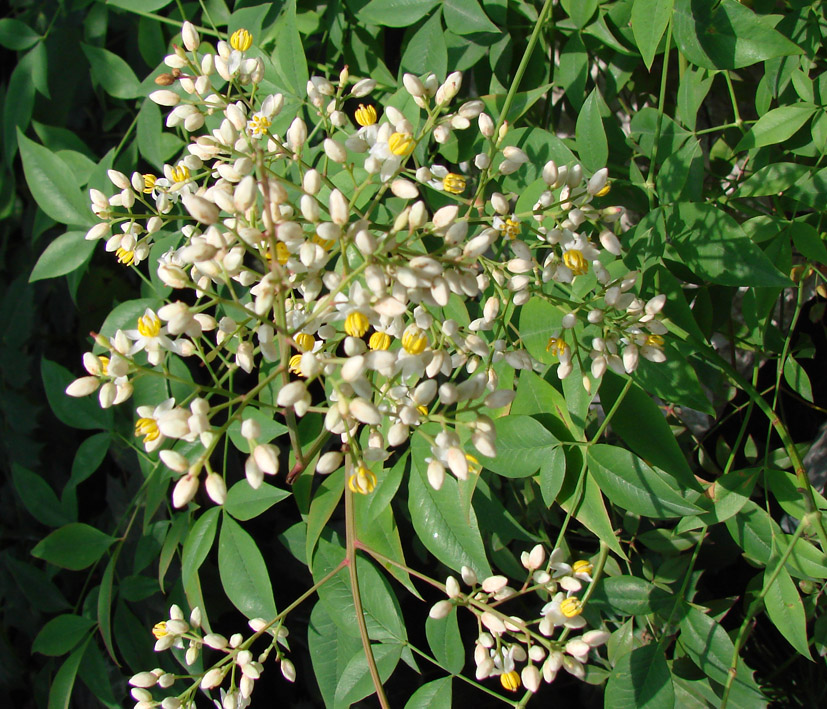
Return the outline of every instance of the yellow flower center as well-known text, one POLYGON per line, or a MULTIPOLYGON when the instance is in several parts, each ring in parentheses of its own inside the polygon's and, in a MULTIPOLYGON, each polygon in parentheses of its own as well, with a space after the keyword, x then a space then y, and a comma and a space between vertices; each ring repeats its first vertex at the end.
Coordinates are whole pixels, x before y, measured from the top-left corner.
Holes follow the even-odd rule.
POLYGON ((574 573, 582 573, 591 575, 593 569, 593 565, 589 561, 585 560, 578 560, 573 563, 572 568, 574 573))
POLYGON ((348 486, 351 492, 359 494, 368 494, 373 492, 377 483, 377 479, 374 473, 364 466, 360 466, 357 471, 348 478, 348 486))
POLYGON ((520 675, 515 671, 501 673, 500 678, 501 684, 503 688, 511 692, 516 692, 520 686, 520 675))
POLYGON ((161 326, 161 320, 155 315, 146 314, 139 317, 137 327, 139 333, 145 337, 156 337, 160 334, 161 326))
POLYGON ((589 267, 586 259, 580 250, 576 249, 569 249, 563 255, 563 262, 572 272, 575 276, 584 275, 588 272, 589 267))
POLYGON ((369 346, 371 350, 388 350, 392 340, 390 335, 385 332, 376 331, 371 336, 369 340, 369 346))
POLYGON ((251 134, 255 136, 261 136, 266 134, 271 125, 271 120, 265 116, 257 114, 252 117, 248 123, 248 129, 251 134))
POLYGON ((170 174, 174 183, 184 183, 190 179, 190 170, 186 165, 180 164, 179 165, 171 169, 170 174))
POLYGON ((450 173, 443 178, 443 189, 447 192, 455 194, 460 194, 466 189, 466 177, 454 173, 450 173))
POLYGON ((160 431, 155 419, 147 417, 140 417, 135 425, 135 436, 137 437, 144 436, 144 442, 146 443, 156 440, 160 435, 160 431))
POLYGON ((482 466, 476 457, 467 453, 465 456, 468 463, 468 468, 470 473, 474 474, 478 474, 482 471, 482 466))
POLYGON ((420 405, 416 407, 416 410, 423 416, 427 416, 428 414, 428 410, 426 406, 424 405, 420 405))
POLYGON ((606 182, 608 183, 599 191, 596 194, 597 197, 601 197, 604 196, 609 193, 611 188, 610 183, 606 182))
POLYGON ((313 336, 307 333, 302 332, 296 334, 293 339, 298 349, 302 352, 312 351, 315 343, 313 336))
POLYGON ((305 376, 301 369, 302 354, 294 354, 289 360, 289 364, 288 368, 290 372, 299 376, 303 377, 305 376))
POLYGON ((402 337, 402 345, 404 350, 408 353, 414 355, 418 355, 424 351, 428 344, 428 339, 427 335, 423 330, 416 326, 412 325, 407 328, 402 337))
POLYGON ((334 240, 327 239, 321 238, 318 234, 314 234, 312 238, 312 242, 322 247, 325 251, 329 251, 335 244, 334 240))
POLYGON ((560 612, 567 618, 573 618, 582 613, 583 607, 579 599, 575 597, 570 597, 563 600, 560 605, 560 612))
POLYGON ((121 264, 129 266, 133 264, 135 259, 135 255, 134 251, 125 249, 120 246, 115 252, 118 260, 121 264))
POLYGON ((550 337, 546 349, 546 351, 551 353, 554 356, 560 357, 562 354, 563 356, 568 349, 568 344, 563 340, 558 338, 550 337))
POLYGON ((394 155, 402 157, 408 156, 413 150, 415 146, 415 142, 412 136, 403 133, 395 132, 388 138, 388 143, 390 150, 394 155))
POLYGON ((368 329, 369 325, 369 319, 362 313, 357 311, 351 313, 346 317, 344 327, 346 334, 352 337, 360 338, 364 336, 368 329))
POLYGON ((143 192, 146 194, 150 194, 154 189, 157 178, 154 174, 142 174, 144 185, 143 192))
POLYGON ((101 374, 105 376, 107 375, 109 362, 110 361, 109 357, 103 356, 99 356, 98 358, 100 362, 101 368, 101 374))
POLYGON ((365 127, 375 124, 377 121, 377 113, 375 107, 372 105, 359 104, 354 116, 356 121, 360 126, 365 127))
POLYGON ((657 347, 662 347, 664 343, 664 339, 662 336, 655 334, 651 334, 647 336, 645 343, 647 345, 657 347))
POLYGON ((159 639, 168 635, 169 635, 166 625, 166 621, 161 621, 153 626, 152 633, 156 639, 159 639))
POLYGON ((519 233, 519 221, 510 218, 503 221, 499 228, 499 229, 504 236, 510 239, 515 239, 519 233))
POLYGON ((231 35, 229 43, 232 49, 243 52, 248 50, 251 47, 253 38, 250 32, 245 29, 238 29, 231 35))

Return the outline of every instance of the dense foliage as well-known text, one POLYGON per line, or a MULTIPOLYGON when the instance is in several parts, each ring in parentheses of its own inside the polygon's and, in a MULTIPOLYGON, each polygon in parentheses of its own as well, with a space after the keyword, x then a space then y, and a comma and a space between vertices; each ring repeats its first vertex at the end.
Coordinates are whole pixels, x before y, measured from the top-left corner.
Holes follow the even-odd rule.
POLYGON ((0 591, 4 600, 3 686, 14 705, 123 707, 130 692, 140 708, 314 702, 319 705, 450 706, 468 699, 493 706, 560 700, 615 707, 802 706, 824 701, 825 476, 815 454, 823 376, 812 364, 824 351, 825 247, 822 228, 827 130, 823 41, 827 20, 822 3, 667 0, 572 1, 384 0, 308 3, 45 0, 18 4, 0 23, 0 42, 8 58, 3 107, 3 291, 0 404, 9 469, 0 591))

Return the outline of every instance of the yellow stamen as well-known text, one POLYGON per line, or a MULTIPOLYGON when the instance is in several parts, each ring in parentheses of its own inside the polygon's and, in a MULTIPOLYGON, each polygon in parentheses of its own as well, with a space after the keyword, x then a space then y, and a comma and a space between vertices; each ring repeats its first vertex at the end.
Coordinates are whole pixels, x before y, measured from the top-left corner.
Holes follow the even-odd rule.
POLYGON ((375 124, 377 121, 377 113, 375 107, 371 105, 360 104, 354 115, 356 121, 360 126, 365 127, 375 124))
POLYGON ((100 362, 101 368, 101 374, 105 376, 107 375, 110 358, 105 356, 97 356, 100 362))
POLYGON ((387 141, 391 152, 397 156, 404 157, 410 155, 415 146, 415 142, 412 136, 398 132, 394 132, 387 141))
POLYGON ((144 436, 144 442, 146 443, 156 440, 160 435, 160 431, 156 421, 152 418, 142 417, 138 419, 135 425, 135 436, 137 437, 144 436))
POLYGON ((482 469, 482 465, 475 456, 468 454, 465 455, 468 464, 468 468, 470 473, 475 474, 479 474, 482 469))
POLYGON ((180 164, 179 165, 171 169, 170 173, 173 183, 184 183, 190 179, 190 170, 186 165, 180 164))
POLYGON ((351 475, 348 480, 348 486, 351 492, 359 494, 368 494, 373 492, 377 483, 377 479, 374 473, 365 467, 361 465, 355 474, 351 475))
POLYGON ((256 114, 252 117, 248 123, 248 129, 251 134, 255 136, 261 136, 266 134, 271 125, 271 120, 265 116, 256 114))
POLYGON ((156 337, 160 334, 161 326, 161 322, 158 316, 146 314, 138 318, 137 330, 143 337, 156 337))
POLYGON ((500 675, 501 684, 503 688, 511 692, 516 692, 520 686, 521 683, 519 674, 515 671, 510 671, 500 675))
POLYGON ((428 412, 428 408, 424 405, 420 405, 416 407, 417 411, 423 416, 427 416, 428 412))
POLYGON ((447 192, 455 194, 460 194, 466 189, 466 177, 454 173, 450 173, 443 178, 443 189, 447 192))
POLYGON ((659 347, 663 346, 664 342, 664 338, 662 336, 655 334, 649 334, 646 339, 645 344, 650 346, 659 347))
POLYGON ((333 240, 328 239, 324 239, 317 234, 314 234, 312 238, 312 242, 322 247, 325 251, 329 251, 334 246, 336 242, 333 240))
POLYGON ((562 339, 550 337, 546 349, 546 351, 551 353, 554 356, 560 357, 565 354, 568 349, 567 343, 562 339))
POLYGON ((510 219, 510 218, 503 221, 499 228, 504 237, 514 240, 520 232, 519 221, 510 219))
POLYGON ((243 52, 248 50, 252 44, 253 38, 250 32, 245 29, 238 29, 231 35, 229 43, 232 49, 243 52))
POLYGON ((599 191, 596 194, 597 197, 601 197, 604 196, 609 193, 611 188, 610 183, 606 182, 608 183, 599 191))
POLYGON ((588 272, 589 266, 586 259, 580 250, 576 249, 568 249, 563 255, 563 262, 572 272, 576 276, 584 275, 588 272))
POLYGON ((563 600, 560 604, 560 612, 567 618, 572 618, 581 614, 583 609, 581 601, 575 597, 570 597, 563 600))
POLYGON ((143 174, 142 176, 144 183, 143 193, 150 194, 154 190, 157 179, 156 175, 150 174, 143 174))
POLYGON ((294 335, 294 341, 298 349, 302 352, 312 351, 315 344, 313 336, 307 333, 301 332, 294 335))
POLYGON ((578 560, 573 563, 572 568, 574 573, 582 573, 586 574, 591 575, 593 569, 593 565, 587 560, 578 560))
MULTIPOLYGON (((282 265, 286 264, 290 256, 289 251, 286 245, 282 242, 278 242, 276 245, 276 258, 278 262, 282 265)), ((269 252, 268 250, 268 258, 272 258, 269 252)))
POLYGON ((166 626, 166 621, 161 621, 153 626, 152 633, 156 639, 159 639, 168 635, 169 635, 166 626))
POLYGON ((402 345, 404 350, 408 353, 414 355, 418 355, 424 351, 428 344, 428 338, 426 333, 421 329, 414 325, 410 325, 404 332, 402 338, 402 345))
POLYGON ((371 336, 369 340, 369 346, 371 350, 385 350, 389 349, 392 339, 388 333, 384 332, 376 331, 371 336))
POLYGON ((352 337, 360 338, 364 336, 368 329, 369 325, 369 320, 363 313, 356 311, 351 313, 346 317, 344 327, 346 334, 352 337))
POLYGON ((294 354, 289 360, 289 364, 288 368, 290 372, 299 376, 304 377, 305 376, 301 369, 302 354, 294 354))
POLYGON ((124 265, 129 266, 133 264, 135 259, 135 255, 134 251, 125 249, 121 247, 116 250, 116 255, 119 262, 124 265))

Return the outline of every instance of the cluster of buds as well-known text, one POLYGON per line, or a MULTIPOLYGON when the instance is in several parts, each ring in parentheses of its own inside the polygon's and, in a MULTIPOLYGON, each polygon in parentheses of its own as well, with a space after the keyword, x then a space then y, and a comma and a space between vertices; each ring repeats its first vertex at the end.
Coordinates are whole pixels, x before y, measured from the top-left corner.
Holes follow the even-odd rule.
POLYGON ((592 582, 592 566, 589 561, 580 560, 571 565, 565 562, 563 550, 555 549, 547 560, 544 548, 539 544, 529 552, 523 552, 521 560, 528 573, 521 589, 511 587, 507 577, 500 575, 489 576, 480 583, 472 569, 463 566, 461 577, 471 590, 463 593, 456 577, 449 577, 444 585, 448 599, 437 602, 429 611, 433 619, 445 618, 456 606, 464 606, 477 616, 478 636, 475 641, 474 657, 478 681, 497 675, 503 688, 514 692, 521 686, 531 692, 537 692, 543 680, 551 684, 561 668, 580 679, 585 678, 585 667, 593 650, 608 641, 609 633, 600 629, 584 630, 587 621, 582 617, 583 603, 577 595, 583 588, 583 584, 592 582), (500 608, 503 603, 528 594, 535 594, 546 601, 539 611, 539 618, 529 620, 503 612, 500 608), (576 637, 570 637, 571 631, 584 631, 576 637))
POLYGON ((291 682, 295 681, 296 675, 294 664, 284 655, 284 650, 289 650, 287 629, 281 624, 275 626, 262 619, 252 619, 249 624, 254 633, 249 639, 238 633, 228 638, 216 633, 204 633, 201 629, 201 613, 199 608, 193 609, 187 622, 180 607, 173 605, 170 610, 170 618, 153 626, 152 633, 156 639, 155 652, 161 652, 172 648, 185 649, 186 666, 192 666, 206 648, 223 653, 223 657, 200 675, 174 675, 158 669, 138 673, 129 680, 132 696, 137 702, 134 709, 183 709, 196 706, 194 696, 198 688, 206 692, 220 687, 229 677, 229 688, 220 690, 221 700, 215 703, 219 709, 236 709, 249 705, 255 681, 259 678, 270 655, 274 651, 284 677, 291 682), (180 680, 188 681, 188 687, 175 696, 168 696, 160 700, 154 698, 151 689, 156 688, 167 690, 180 680), (270 634, 270 645, 255 657, 249 647, 259 637, 270 634))
POLYGON ((182 47, 164 59, 174 78, 149 97, 171 110, 166 124, 189 135, 188 154, 156 175, 110 171, 114 196, 92 191, 92 209, 102 221, 88 232, 87 239, 102 239, 123 265, 138 268, 161 237, 178 243, 151 263, 162 283, 182 295, 139 318, 136 326, 97 340, 99 353, 83 357, 89 375, 70 384, 68 394, 81 397, 98 389, 102 407, 129 399, 134 376, 165 376, 171 358, 195 358, 213 377, 211 386, 192 385, 192 393, 179 401, 141 402, 136 429, 147 451, 157 450, 166 439, 185 441, 188 456, 169 450, 161 460, 180 476, 172 499, 176 506, 186 505, 197 492, 205 468, 207 494, 220 505, 226 497, 226 480, 209 469, 209 459, 228 429, 223 417, 230 406, 250 447, 245 472, 253 489, 278 470, 279 448, 261 437, 244 412, 248 404, 263 405, 290 428, 309 412, 322 417, 325 436, 341 441, 292 452, 304 466, 326 447, 314 469, 327 474, 347 464, 349 490, 366 495, 374 489, 382 461, 420 434, 431 448, 427 479, 438 489, 448 471, 461 480, 481 470, 477 455, 496 456, 494 412, 512 403, 513 389, 499 387, 500 364, 516 369, 543 369, 504 319, 532 298, 547 300, 563 311, 561 333, 550 333, 549 349, 558 356, 557 375, 567 377, 576 358, 591 356, 591 374, 598 378, 607 367, 632 372, 639 356, 662 360, 662 295, 645 303, 632 293, 637 278, 619 261, 618 209, 593 206, 609 190, 606 169, 587 177, 581 167, 546 164, 541 171, 548 188, 531 211, 515 214, 514 196, 495 191, 504 176, 519 173, 531 160, 521 148, 508 144, 507 125, 498 130, 483 101, 474 99, 453 107, 463 79, 457 71, 440 83, 434 74, 402 78, 414 103, 373 100, 374 80, 352 78, 345 68, 336 81, 313 75, 301 106, 272 87, 248 31, 239 30, 214 53, 203 53, 195 27, 185 22, 182 47), (476 158, 452 168, 438 162, 438 148, 456 131, 475 132, 476 158), (239 407, 230 374, 237 369, 258 375, 257 392, 267 393, 267 400, 246 396, 239 407), (352 98, 361 101, 351 117, 344 103, 352 98), (423 423, 438 423, 439 434, 425 434, 423 423))

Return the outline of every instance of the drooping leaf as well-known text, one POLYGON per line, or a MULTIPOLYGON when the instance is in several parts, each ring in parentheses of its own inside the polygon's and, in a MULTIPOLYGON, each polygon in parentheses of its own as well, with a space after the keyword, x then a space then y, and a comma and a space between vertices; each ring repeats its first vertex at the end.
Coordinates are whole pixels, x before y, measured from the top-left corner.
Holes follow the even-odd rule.
POLYGON ((246 480, 241 480, 232 486, 228 492, 225 508, 228 514, 238 520, 245 521, 257 517, 277 503, 290 496, 290 492, 263 482, 258 489, 253 489, 246 480))
POLYGON ((611 707, 619 709, 673 709, 675 705, 675 695, 670 671, 664 654, 658 643, 652 642, 621 657, 615 666, 606 686, 606 696, 611 698, 611 707))
POLYGON ((429 616, 425 623, 426 636, 433 655, 441 667, 452 674, 460 674, 465 663, 465 650, 459 630, 457 619, 457 611, 455 607, 445 618, 434 619, 429 616))
POLYGON ((672 14, 673 0, 634 0, 631 16, 631 22, 634 38, 646 66, 647 70, 651 70, 654 57, 672 14))
POLYGON ((75 570, 85 569, 99 560, 110 546, 115 542, 114 538, 95 528, 83 523, 70 523, 54 531, 38 543, 31 552, 34 556, 66 569, 75 570))
POLYGON ((734 149, 736 153, 742 151, 780 143, 792 137, 813 115, 817 110, 815 105, 804 103, 798 103, 773 109, 763 115, 741 139, 734 149))
MULTIPOLYGON (((798 652, 805 657, 812 660, 807 637, 807 618, 800 594, 789 574, 785 569, 780 569, 776 578, 768 588, 764 599, 767 615, 779 631, 798 652)), ((769 566, 764 572, 764 584, 768 582, 773 570, 769 566)))
POLYGON ((390 27, 407 27, 411 26, 421 19, 440 3, 436 0, 371 0, 357 12, 358 19, 362 22, 390 27))
POLYGON ((57 277, 74 271, 79 268, 88 260, 95 248, 95 242, 85 240, 85 232, 75 231, 66 233, 53 240, 39 258, 29 278, 29 282, 57 277))
POLYGON ((121 57, 106 49, 82 43, 81 47, 89 62, 92 76, 103 88, 110 95, 116 98, 127 99, 138 97, 141 93, 140 82, 129 64, 121 57))
POLYGON ((577 117, 575 133, 578 154, 585 168, 590 171, 594 172, 606 166, 608 159, 608 144, 600 110, 602 99, 597 89, 594 89, 583 104, 577 117))
POLYGON ((517 478, 529 476, 536 472, 543 464, 552 448, 560 442, 536 420, 528 416, 507 416, 495 420, 497 454, 496 458, 479 457, 481 463, 488 469, 504 477, 517 478))
POLYGON ((93 620, 85 617, 66 613, 53 618, 42 627, 35 638, 32 647, 32 651, 49 656, 58 656, 68 653, 78 645, 82 640, 88 636, 90 631, 95 624, 93 620))
POLYGON ((451 709, 452 705, 452 677, 444 677, 430 682, 417 689, 405 705, 404 709, 451 709))

